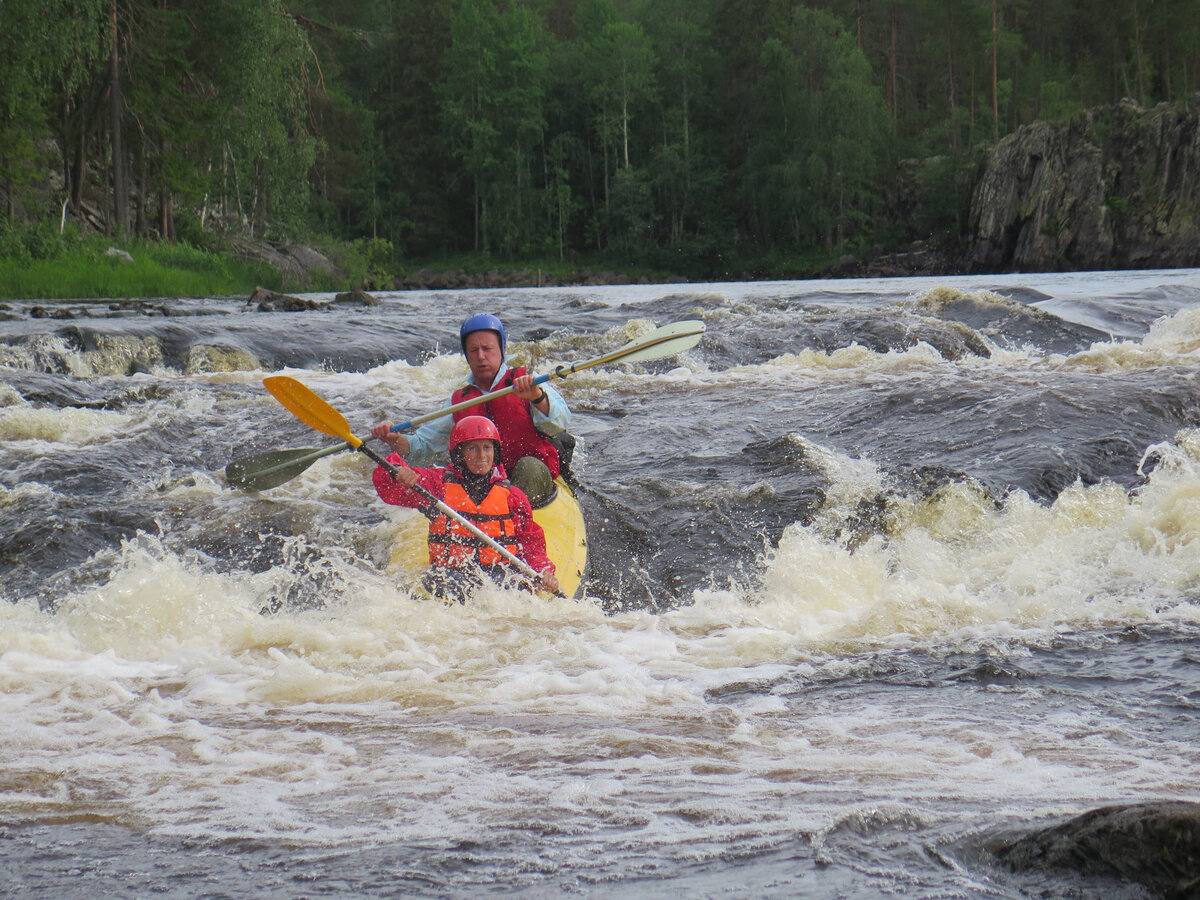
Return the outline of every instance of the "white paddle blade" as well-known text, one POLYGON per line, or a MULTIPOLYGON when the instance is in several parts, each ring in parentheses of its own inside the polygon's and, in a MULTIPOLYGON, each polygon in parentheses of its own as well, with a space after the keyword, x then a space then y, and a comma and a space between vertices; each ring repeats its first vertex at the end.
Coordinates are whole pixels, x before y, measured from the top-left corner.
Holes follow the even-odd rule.
POLYGON ((706 329, 705 323, 699 320, 687 320, 663 326, 627 344, 605 357, 606 361, 636 362, 662 358, 684 352, 696 346, 702 338, 706 329))

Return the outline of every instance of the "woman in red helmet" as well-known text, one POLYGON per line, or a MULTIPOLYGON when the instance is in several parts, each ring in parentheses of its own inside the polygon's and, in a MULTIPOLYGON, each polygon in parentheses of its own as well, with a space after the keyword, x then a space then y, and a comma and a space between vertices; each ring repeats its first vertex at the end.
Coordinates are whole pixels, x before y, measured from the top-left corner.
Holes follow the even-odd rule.
POLYGON ((542 575, 539 588, 551 592, 559 589, 553 562, 547 557, 544 531, 534 520, 530 503, 524 492, 507 481, 500 465, 501 450, 500 435, 494 423, 484 416, 468 416, 455 423, 448 440, 452 466, 443 468, 408 468, 396 452, 388 460, 401 467, 395 476, 382 466, 376 468, 373 477, 378 494, 387 503, 421 509, 431 519, 428 538, 431 569, 427 586, 437 595, 462 601, 471 589, 479 584, 480 572, 499 582, 515 574, 500 554, 447 515, 427 506, 427 500, 410 488, 418 483, 542 575))

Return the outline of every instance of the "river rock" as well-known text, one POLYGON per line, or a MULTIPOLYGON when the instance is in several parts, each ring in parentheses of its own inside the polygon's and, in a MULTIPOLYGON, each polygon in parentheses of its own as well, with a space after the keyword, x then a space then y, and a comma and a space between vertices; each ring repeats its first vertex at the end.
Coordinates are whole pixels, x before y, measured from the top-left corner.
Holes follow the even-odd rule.
POLYGON ((1195 266, 1200 260, 1200 112, 1185 104, 1161 104, 1148 111, 1129 103, 1086 111, 1066 123, 1035 122, 1002 139, 991 154, 973 194, 968 231, 972 235, 967 264, 972 271, 1084 270, 1195 266))
POLYGON ((1071 870, 1085 876, 1121 879, 1142 885, 1158 896, 1175 900, 1200 897, 1200 804, 1183 801, 1167 801, 1100 808, 1055 825, 1014 838, 1003 840, 988 848, 1001 863, 1016 871, 1047 870, 1071 870))
POLYGON ((30 308, 29 314, 31 318, 70 319, 75 318, 75 313, 63 306, 49 306, 47 307, 36 305, 30 308))
POLYGON ((248 299, 248 304, 257 306, 258 311, 265 312, 281 311, 286 312, 307 311, 322 308, 324 304, 308 299, 284 294, 261 287, 256 287, 248 299))
POLYGON ((334 299, 334 303, 341 305, 376 306, 379 305, 379 301, 373 296, 360 288, 355 288, 349 291, 337 293, 334 299))

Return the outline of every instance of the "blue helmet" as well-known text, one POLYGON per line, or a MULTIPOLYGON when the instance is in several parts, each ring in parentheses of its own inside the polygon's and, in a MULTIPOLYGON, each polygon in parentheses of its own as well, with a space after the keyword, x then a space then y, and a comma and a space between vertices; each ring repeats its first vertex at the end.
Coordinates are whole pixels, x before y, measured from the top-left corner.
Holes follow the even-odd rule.
POLYGON ((506 349, 506 335, 504 327, 500 319, 492 314, 476 314, 465 320, 460 329, 460 344, 465 355, 465 342, 468 335, 476 331, 487 330, 494 331, 498 336, 502 356, 506 349))

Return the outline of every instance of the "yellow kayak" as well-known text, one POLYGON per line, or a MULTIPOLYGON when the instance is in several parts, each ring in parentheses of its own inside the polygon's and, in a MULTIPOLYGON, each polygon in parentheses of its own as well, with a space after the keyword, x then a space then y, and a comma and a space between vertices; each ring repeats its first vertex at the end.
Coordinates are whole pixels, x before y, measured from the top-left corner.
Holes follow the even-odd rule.
MULTIPOLYGON (((548 556, 555 565, 560 591, 570 597, 582 597, 587 565, 587 543, 586 528, 581 508, 575 495, 562 479, 555 479, 556 492, 551 502, 533 511, 533 518, 545 531, 548 556)), ((400 573, 403 579, 419 585, 421 577, 428 568, 428 520, 417 513, 399 532, 392 550, 389 571, 400 573)))

